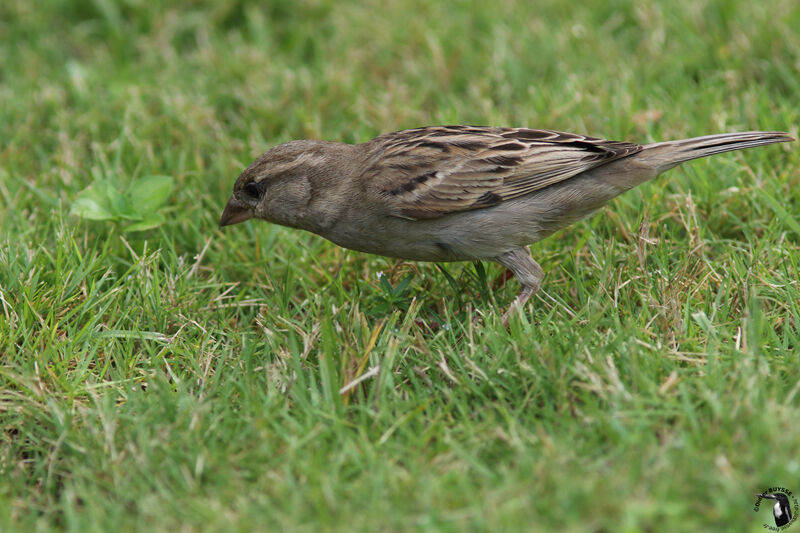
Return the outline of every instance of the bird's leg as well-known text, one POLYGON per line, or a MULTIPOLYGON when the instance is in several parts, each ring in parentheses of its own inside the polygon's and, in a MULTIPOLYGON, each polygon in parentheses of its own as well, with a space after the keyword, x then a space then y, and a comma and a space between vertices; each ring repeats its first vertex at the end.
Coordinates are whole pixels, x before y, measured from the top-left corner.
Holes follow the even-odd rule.
POLYGON ((531 256, 529 250, 525 247, 519 247, 494 258, 494 261, 504 266, 512 271, 520 284, 522 289, 518 296, 503 315, 503 323, 507 328, 510 315, 514 309, 521 309, 531 296, 537 292, 541 286, 544 273, 540 266, 531 256))

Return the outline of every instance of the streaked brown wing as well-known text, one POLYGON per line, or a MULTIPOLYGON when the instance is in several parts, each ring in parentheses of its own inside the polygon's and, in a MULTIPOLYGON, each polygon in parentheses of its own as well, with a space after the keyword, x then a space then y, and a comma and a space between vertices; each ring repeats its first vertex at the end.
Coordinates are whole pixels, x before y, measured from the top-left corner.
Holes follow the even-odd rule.
POLYGON ((372 184, 380 200, 386 203, 393 215, 411 219, 434 218, 450 213, 486 207, 533 192, 614 160, 639 152, 643 148, 637 144, 605 140, 573 134, 546 130, 460 126, 443 126, 406 130, 381 136, 373 140, 373 159, 367 170, 367 183, 372 184))

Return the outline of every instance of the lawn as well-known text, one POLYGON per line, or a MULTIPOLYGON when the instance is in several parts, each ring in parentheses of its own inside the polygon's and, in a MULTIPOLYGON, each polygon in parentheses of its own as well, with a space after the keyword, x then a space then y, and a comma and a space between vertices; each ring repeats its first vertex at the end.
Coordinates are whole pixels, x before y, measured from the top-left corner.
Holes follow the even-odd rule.
POLYGON ((800 144, 775 145, 691 162, 622 196, 588 219, 531 247, 546 274, 543 289, 505 330, 500 315, 519 290, 515 280, 495 289, 496 264, 403 262, 344 250, 313 235, 254 221, 220 230, 216 225, 237 174, 267 147, 299 137, 359 142, 396 129, 452 123, 546 128, 643 143, 729 131, 784 130, 797 137, 800 120, 800 5, 796 0, 640 2, 323 0, 229 1, 4 0, 0 5, 0 478, 0 531, 220 531, 758 531, 773 523, 766 503, 754 513, 755 493, 777 486, 800 492, 800 144), (153 175, 173 179, 158 228, 129 232, 125 221, 87 220, 70 213, 83 190, 98 181, 125 191, 153 175))

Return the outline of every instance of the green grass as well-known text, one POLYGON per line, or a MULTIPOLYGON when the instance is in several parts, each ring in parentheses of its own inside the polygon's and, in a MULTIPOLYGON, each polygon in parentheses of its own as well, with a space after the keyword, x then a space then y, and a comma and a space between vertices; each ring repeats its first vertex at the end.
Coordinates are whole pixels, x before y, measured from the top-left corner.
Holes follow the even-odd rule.
POLYGON ((640 142, 748 129, 796 131, 800 118, 800 9, 796 1, 569 2, 277 1, 4 1, 0 5, 0 338, 0 531, 757 531, 772 520, 766 509, 753 513, 754 493, 773 485, 800 492, 800 151, 797 144, 766 147, 690 163, 617 199, 594 217, 531 247, 546 273, 544 289, 506 332, 499 314, 515 297, 516 281, 490 291, 499 266, 407 263, 343 250, 315 236, 255 222, 220 230, 216 224, 237 173, 266 147, 298 137, 359 142, 394 129, 448 123, 544 127, 640 142), (158 230, 121 234, 115 226, 68 215, 77 194, 97 178, 126 186, 150 174, 173 176, 177 184, 158 230))

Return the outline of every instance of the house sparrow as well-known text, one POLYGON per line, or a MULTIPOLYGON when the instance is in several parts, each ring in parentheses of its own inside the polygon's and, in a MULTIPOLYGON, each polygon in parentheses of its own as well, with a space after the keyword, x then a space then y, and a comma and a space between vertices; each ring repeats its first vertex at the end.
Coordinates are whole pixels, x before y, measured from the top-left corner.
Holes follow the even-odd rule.
POLYGON ((242 222, 254 217, 317 234, 345 248, 408 260, 435 261, 492 260, 511 270, 521 285, 521 291, 504 316, 504 321, 515 306, 521 307, 541 286, 543 272, 526 247, 590 214, 618 195, 686 161, 723 152, 795 140, 784 132, 754 132, 730 133, 641 145, 548 130, 465 126, 437 126, 389 133, 357 145, 303 139, 282 144, 264 153, 239 175, 219 223, 220 227, 242 222))

